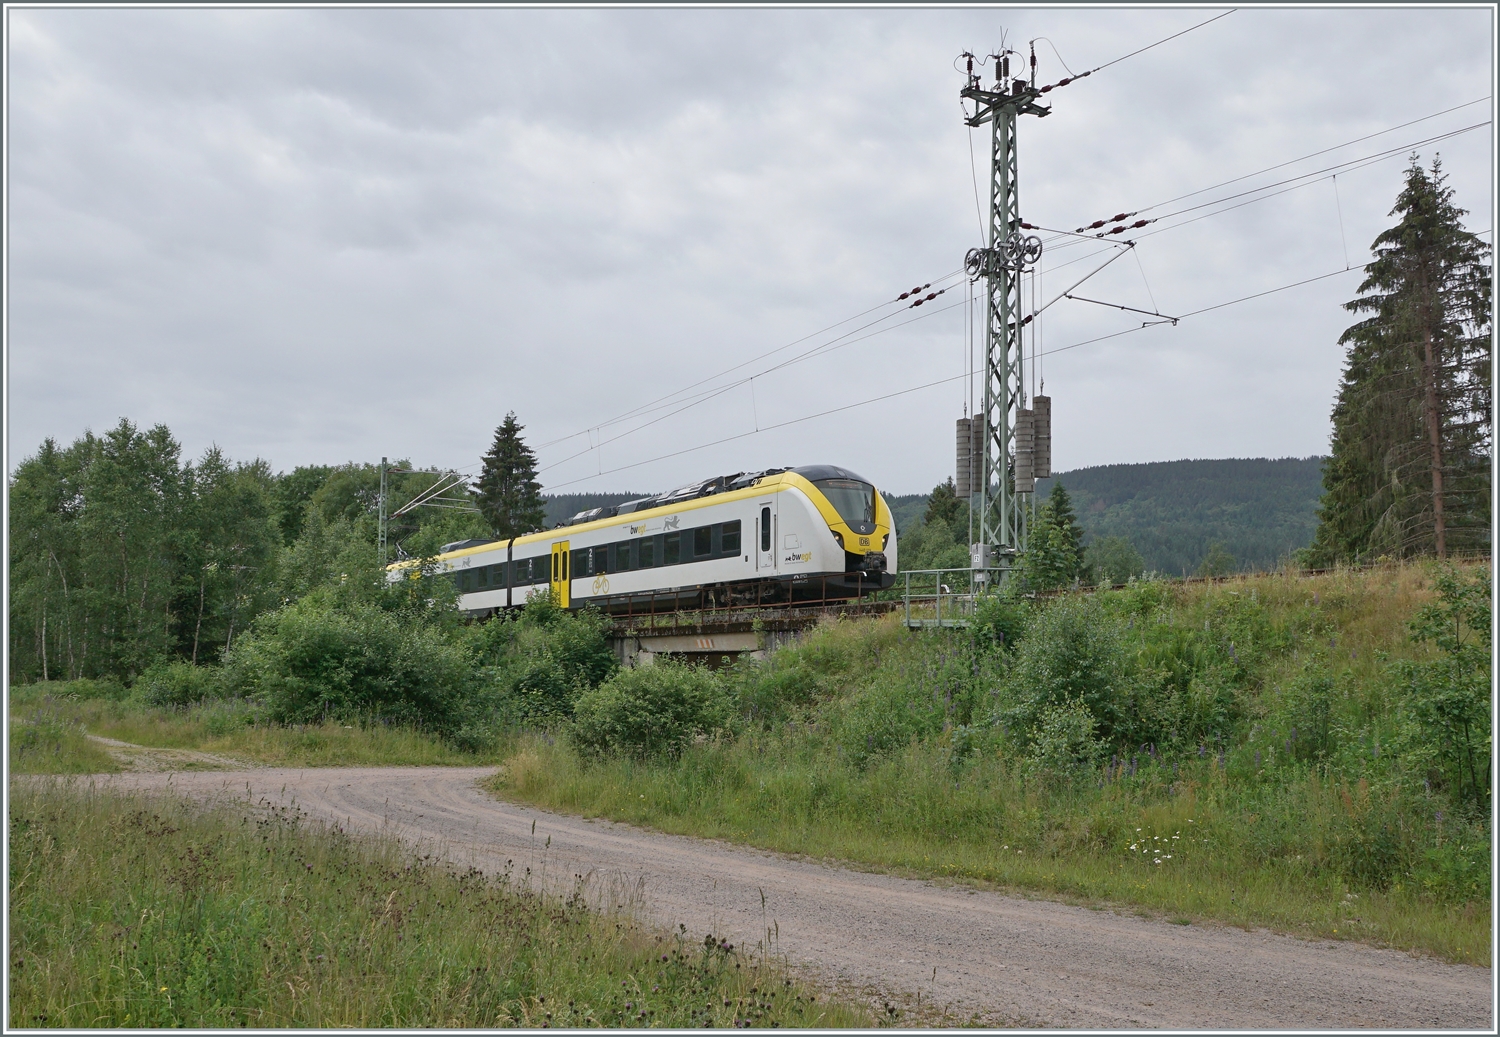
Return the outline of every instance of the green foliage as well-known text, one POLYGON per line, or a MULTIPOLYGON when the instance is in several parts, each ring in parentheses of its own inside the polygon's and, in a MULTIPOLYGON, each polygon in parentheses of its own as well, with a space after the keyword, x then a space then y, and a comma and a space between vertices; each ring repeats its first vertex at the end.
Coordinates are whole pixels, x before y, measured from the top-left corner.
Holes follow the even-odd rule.
POLYGON ((583 693, 576 703, 574 723, 570 729, 571 740, 583 752, 602 756, 619 755, 641 758, 679 755, 696 737, 713 735, 728 729, 732 719, 732 699, 714 673, 704 668, 659 661, 651 665, 623 671, 597 687, 583 693))
POLYGON ((1220 577, 1227 576, 1235 570, 1235 558, 1225 547, 1222 543, 1216 541, 1209 544, 1207 552, 1196 570, 1196 575, 1203 577, 1220 577))
POLYGON ((544 510, 539 484, 536 479, 536 456, 519 434, 525 429, 518 422, 514 412, 509 412, 496 431, 491 449, 483 456, 483 467, 478 486, 478 503, 495 536, 505 538, 524 534, 542 528, 544 510))
POLYGON ((1144 574, 1145 564, 1141 555, 1127 538, 1116 536, 1103 536, 1086 546, 1085 556, 1088 564, 1096 575, 1100 586, 1120 586, 1144 574))
POLYGON ((949 529, 955 529, 967 522, 967 503, 957 497, 953 480, 951 478, 936 486, 929 497, 923 520, 926 524, 940 519, 949 529))
POLYGON ((828 717, 843 754, 853 765, 864 768, 879 757, 888 756, 915 743, 931 740, 954 725, 970 726, 976 719, 977 708, 985 696, 973 678, 972 662, 965 651, 954 650, 923 658, 906 651, 892 656, 887 663, 858 684, 856 693, 847 697, 828 717))
POLYGON ((771 1026, 869 1027, 870 1013, 820 996, 776 966, 718 940, 662 937, 624 912, 595 913, 586 904, 598 894, 582 881, 568 897, 540 891, 502 865, 488 873, 419 859, 393 836, 350 837, 338 827, 310 824, 294 809, 251 810, 244 804, 205 808, 182 799, 90 791, 77 784, 28 783, 10 796, 8 1024, 17 1028, 93 1029, 502 1029, 738 1026, 742 1021, 771 1026))
POLYGON ((223 694, 220 671, 216 668, 200 667, 178 660, 161 660, 151 666, 138 678, 133 693, 148 705, 162 707, 179 707, 188 706, 223 694))
MULTIPOLYGON (((1483 963, 1489 954, 1490 814, 1470 790, 1488 781, 1483 755, 1465 756, 1462 724, 1417 697, 1408 670, 1450 690, 1487 684, 1487 575, 1474 567, 1457 570, 1462 586, 1434 568, 1393 567, 1369 572, 1241 577, 1223 584, 1178 584, 1138 579, 1118 590, 1035 599, 997 597, 972 630, 908 632, 895 620, 829 623, 760 661, 720 673, 740 709, 734 733, 649 760, 576 755, 567 745, 522 739, 524 762, 507 767, 506 794, 566 810, 922 875, 984 881, 1327 937, 1366 939, 1483 963), (1020 625, 1020 640, 985 633, 999 618, 1020 625)), ((1488 723, 1467 742, 1488 752, 1488 723)))
POLYGON ((571 717, 579 695, 608 679, 618 668, 618 661, 610 645, 610 621, 594 608, 570 612, 559 608, 547 593, 532 597, 516 617, 498 616, 469 629, 468 640, 473 656, 485 668, 498 719, 505 724, 539 723, 571 717))
POLYGON ((1042 709, 1027 739, 1029 746, 1026 758, 1032 773, 1044 782, 1053 785, 1064 785, 1092 775, 1096 764, 1103 758, 1107 749, 1106 742, 1095 737, 1097 722, 1091 711, 1082 701, 1074 700, 1049 705, 1042 709))
POLYGON ((234 687, 263 706, 269 719, 281 723, 314 723, 329 719, 410 725, 447 735, 456 734, 476 713, 474 678, 468 656, 431 626, 366 603, 337 604, 332 594, 318 592, 259 618, 252 633, 241 639, 230 654, 228 678, 234 687))
POLYGON ((1488 567, 1478 569, 1471 579, 1446 566, 1436 571, 1435 582, 1440 594, 1439 601, 1420 609, 1411 625, 1413 640, 1433 645, 1441 654, 1438 658, 1427 662, 1404 661, 1398 672, 1407 692, 1403 710, 1411 726, 1404 744, 1413 764, 1442 787, 1454 790, 1461 803, 1487 811, 1491 792, 1492 730, 1491 699, 1491 581, 1488 567))
POLYGON ((1321 489, 1321 458, 1191 460, 1102 466, 1077 470, 1036 482, 1038 496, 1046 492, 1054 481, 1064 481, 1091 536, 1101 539, 1116 536, 1127 539, 1143 557, 1143 569, 1177 576, 1193 573, 1213 540, 1226 544, 1247 569, 1272 570, 1312 540, 1317 524, 1316 510, 1321 489))
POLYGON ((1032 621, 1007 682, 1008 702, 998 716, 1009 730, 1029 742, 1047 711, 1075 702, 1087 708, 1104 740, 1119 746, 1134 744, 1139 734, 1139 700, 1143 692, 1124 646, 1119 625, 1094 599, 1064 598, 1053 603, 1032 621))
POLYGON ((1347 311, 1369 315, 1345 331, 1339 342, 1348 351, 1333 418, 1332 450, 1324 471, 1325 492, 1319 510, 1320 525, 1309 558, 1321 564, 1387 554, 1395 557, 1452 550, 1488 551, 1490 543, 1491 342, 1489 246, 1462 226, 1465 211, 1456 206, 1438 160, 1425 171, 1414 157, 1392 215, 1400 214, 1400 223, 1377 236, 1358 298, 1344 305, 1347 311), (1446 529, 1439 536, 1439 504, 1446 529))
POLYGON ((1030 591, 1048 591, 1067 587, 1080 580, 1089 580, 1090 575, 1082 544, 1083 531, 1076 519, 1068 493, 1061 482, 1055 482, 1046 503, 1040 508, 1028 534, 1027 547, 1020 560, 1020 582, 1030 591))
POLYGON ((997 593, 982 596, 977 600, 973 620, 973 629, 978 642, 986 648, 1014 652, 1024 637, 1032 612, 1032 607, 1026 598, 1008 593, 997 593))

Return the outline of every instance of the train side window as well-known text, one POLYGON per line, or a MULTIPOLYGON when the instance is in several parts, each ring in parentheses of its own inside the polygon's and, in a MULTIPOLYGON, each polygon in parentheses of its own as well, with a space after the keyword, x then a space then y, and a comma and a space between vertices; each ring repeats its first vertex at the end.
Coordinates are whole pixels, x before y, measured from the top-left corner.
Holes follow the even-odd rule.
POLYGON ((631 542, 625 541, 614 545, 616 553, 616 564, 612 567, 612 571, 623 572, 630 571, 632 567, 631 562, 631 542))
POLYGON ((734 520, 723 524, 721 538, 721 554, 728 555, 735 555, 740 553, 740 531, 741 525, 740 520, 734 520))
POLYGON ((593 548, 593 557, 592 570, 593 574, 606 574, 609 570, 608 556, 609 552, 609 545, 600 545, 593 548))
POLYGON ((712 553, 712 527, 704 526, 693 529, 694 545, 693 553, 695 558, 706 557, 712 553))
POLYGON ((677 532, 664 535, 662 564, 668 566, 678 564, 681 560, 681 534, 677 532))
POLYGON ((592 549, 585 548, 572 551, 572 559, 571 574, 574 579, 593 575, 590 565, 592 557, 592 549))
POLYGON ((645 568, 654 567, 656 563, 655 552, 656 543, 654 537, 645 537, 637 541, 638 559, 638 568, 645 568))
POLYGON ((507 564, 503 562, 492 566, 493 571, 492 580, 492 586, 499 588, 507 586, 507 564))
POLYGON ((771 512, 769 507, 762 507, 760 518, 760 551, 765 552, 771 551, 771 512))
POLYGON ((489 583, 489 572, 487 567, 480 567, 475 570, 475 584, 477 589, 488 589, 489 583))

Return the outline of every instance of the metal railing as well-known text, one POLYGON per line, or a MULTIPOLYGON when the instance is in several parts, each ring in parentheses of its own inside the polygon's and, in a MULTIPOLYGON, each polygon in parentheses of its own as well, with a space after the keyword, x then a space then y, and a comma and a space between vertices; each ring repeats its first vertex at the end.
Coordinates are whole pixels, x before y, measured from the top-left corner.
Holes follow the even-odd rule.
POLYGON ((1009 571, 1004 566, 979 569, 966 568, 904 571, 898 575, 903 578, 902 602, 905 625, 911 629, 967 627, 972 620, 977 599, 998 586, 1003 573, 1009 571))

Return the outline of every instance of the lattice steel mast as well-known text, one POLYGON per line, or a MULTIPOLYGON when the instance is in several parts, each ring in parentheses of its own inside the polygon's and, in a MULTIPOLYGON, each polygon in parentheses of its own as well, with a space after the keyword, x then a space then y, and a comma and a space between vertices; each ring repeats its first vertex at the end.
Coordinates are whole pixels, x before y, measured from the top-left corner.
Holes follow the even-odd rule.
POLYGON ((1031 81, 1010 75, 1011 50, 990 56, 995 62, 995 85, 985 90, 974 72, 974 55, 966 53, 967 81, 960 97, 974 102, 974 112, 965 116, 970 127, 991 123, 990 197, 987 247, 970 250, 965 262, 971 279, 985 281, 986 316, 983 409, 974 419, 981 422, 982 445, 971 462, 976 478, 971 486, 977 538, 973 560, 974 568, 1010 567, 1017 551, 1025 548, 1027 494, 1016 493, 1012 470, 1018 414, 1025 405, 1021 329, 1032 318, 1022 315, 1021 274, 1040 259, 1041 240, 1023 235, 1019 211, 1017 163, 1017 116, 1023 114, 1046 116, 1051 110, 1036 103, 1035 54, 1031 58, 1031 81))

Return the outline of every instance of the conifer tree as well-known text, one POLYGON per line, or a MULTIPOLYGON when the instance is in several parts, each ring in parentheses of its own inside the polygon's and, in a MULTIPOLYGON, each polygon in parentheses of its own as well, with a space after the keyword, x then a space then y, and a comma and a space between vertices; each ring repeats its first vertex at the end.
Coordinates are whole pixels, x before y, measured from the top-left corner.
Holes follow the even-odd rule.
POLYGON ((965 516, 965 503, 957 497, 953 479, 950 477, 944 482, 937 485, 930 494, 928 503, 923 519, 924 523, 932 523, 935 519, 944 522, 952 529, 956 527, 961 516, 965 516))
POLYGON ((1309 555, 1316 565, 1383 554, 1398 556, 1488 548, 1491 436, 1489 248, 1460 224, 1465 211, 1455 205, 1438 159, 1427 172, 1414 158, 1392 214, 1401 220, 1376 238, 1358 298, 1344 305, 1348 311, 1370 315, 1342 334, 1346 365, 1334 410, 1331 455, 1325 465, 1320 524, 1309 555))
POLYGON ((1020 560, 1021 580, 1030 590, 1050 590, 1066 587, 1076 579, 1089 580, 1090 568, 1085 561, 1082 542, 1083 530, 1077 519, 1065 488, 1059 482, 1054 484, 1047 500, 1037 512, 1037 516, 1028 534, 1027 548, 1020 560))
POLYGON ((514 412, 510 412, 496 431, 491 450, 483 456, 483 467, 478 486, 478 506, 497 537, 507 538, 538 530, 544 525, 544 509, 536 474, 536 456, 519 434, 525 429, 518 422, 514 412))

